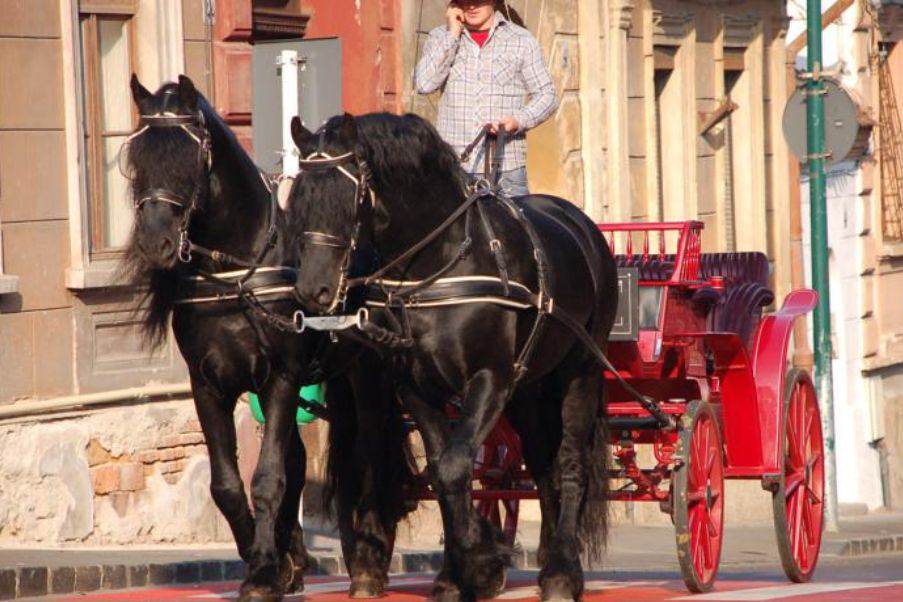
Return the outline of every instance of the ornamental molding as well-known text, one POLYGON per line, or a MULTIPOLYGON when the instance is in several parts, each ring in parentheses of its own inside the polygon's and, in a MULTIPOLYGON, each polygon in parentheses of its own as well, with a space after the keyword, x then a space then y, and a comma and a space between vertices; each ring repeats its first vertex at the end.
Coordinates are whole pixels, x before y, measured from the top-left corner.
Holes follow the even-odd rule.
POLYGON ((694 21, 694 14, 687 11, 672 11, 666 12, 659 10, 653 10, 652 15, 652 22, 653 40, 655 44, 670 45, 674 45, 678 44, 686 37, 690 30, 694 21))
POLYGON ((727 14, 723 16, 723 41, 724 46, 744 47, 749 45, 753 40, 761 20, 759 16, 753 13, 739 15, 733 15, 727 14))
POLYGON ((636 7, 636 0, 612 0, 609 6, 611 18, 611 23, 626 31, 630 29, 632 22, 633 12, 636 7))

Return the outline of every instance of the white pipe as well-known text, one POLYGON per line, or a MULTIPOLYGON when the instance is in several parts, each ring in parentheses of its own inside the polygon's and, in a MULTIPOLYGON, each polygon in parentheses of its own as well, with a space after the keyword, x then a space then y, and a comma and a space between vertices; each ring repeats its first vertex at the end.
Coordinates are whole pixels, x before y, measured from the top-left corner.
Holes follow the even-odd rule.
POLYGON ((128 402, 133 403, 147 401, 156 398, 169 398, 192 393, 189 383, 178 383, 180 384, 154 385, 107 391, 96 393, 67 396, 43 400, 16 403, 0 407, 0 420, 30 416, 59 413, 88 407, 128 402))
POLYGON ((282 50, 278 62, 281 68, 282 124, 282 171, 283 175, 293 177, 299 172, 299 155, 291 135, 291 121, 293 117, 299 114, 298 91, 298 52, 293 50, 282 50))

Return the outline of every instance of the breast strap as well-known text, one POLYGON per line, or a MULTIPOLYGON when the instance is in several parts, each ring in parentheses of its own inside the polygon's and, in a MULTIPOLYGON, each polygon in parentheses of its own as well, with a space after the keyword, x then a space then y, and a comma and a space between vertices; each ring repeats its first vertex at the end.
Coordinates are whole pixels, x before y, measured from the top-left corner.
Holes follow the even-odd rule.
POLYGON ((241 293, 252 293, 258 297, 267 297, 269 301, 274 298, 291 297, 297 275, 295 268, 283 266, 275 267, 259 267, 249 278, 245 279, 249 270, 238 270, 215 273, 215 281, 203 276, 191 276, 181 279, 179 283, 179 297, 175 304, 210 303, 238 299, 241 293))

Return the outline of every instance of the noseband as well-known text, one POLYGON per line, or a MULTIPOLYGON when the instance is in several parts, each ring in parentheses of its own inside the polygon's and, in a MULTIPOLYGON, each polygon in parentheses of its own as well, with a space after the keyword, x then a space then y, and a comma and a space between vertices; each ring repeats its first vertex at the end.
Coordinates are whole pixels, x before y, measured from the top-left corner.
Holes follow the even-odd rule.
POLYGON ((204 120, 203 113, 199 111, 194 115, 179 115, 167 112, 140 116, 138 130, 127 138, 126 143, 138 137, 151 128, 181 128, 198 146, 196 165, 197 177, 191 195, 187 198, 164 188, 157 188, 135 201, 135 208, 138 212, 147 203, 165 203, 178 207, 184 211, 179 229, 179 244, 178 255, 180 262, 190 263, 192 246, 188 237, 188 230, 191 217, 196 210, 200 195, 203 181, 212 164, 211 139, 204 120), (198 134, 192 129, 199 130, 198 134))
POLYGON ((303 231, 300 238, 307 244, 337 249, 343 252, 338 285, 333 299, 325 313, 330 315, 340 306, 344 307, 348 290, 348 271, 350 266, 352 253, 356 249, 361 227, 360 210, 368 198, 372 209, 374 203, 374 192, 369 184, 370 174, 367 164, 352 151, 334 157, 322 150, 324 132, 321 132, 317 151, 309 155, 299 162, 299 166, 302 171, 323 171, 329 169, 336 169, 355 184, 355 226, 351 238, 347 239, 319 231, 303 231), (359 174, 356 178, 344 165, 355 163, 359 174))

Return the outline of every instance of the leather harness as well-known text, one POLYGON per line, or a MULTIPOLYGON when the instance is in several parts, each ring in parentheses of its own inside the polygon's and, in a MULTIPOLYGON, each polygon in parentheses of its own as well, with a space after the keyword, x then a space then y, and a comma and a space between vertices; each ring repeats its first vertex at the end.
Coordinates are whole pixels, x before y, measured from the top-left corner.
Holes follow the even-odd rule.
MULTIPOLYGON (((659 423, 662 428, 675 428, 676 424, 671 416, 662 412, 655 400, 644 395, 624 380, 580 322, 556 306, 550 293, 548 267, 541 239, 522 209, 497 185, 506 133, 502 130, 497 135, 491 161, 488 166, 488 176, 476 181, 464 202, 430 233, 396 258, 370 275, 358 278, 347 277, 348 258, 355 247, 360 230, 360 207, 367 195, 369 171, 365 162, 352 153, 331 157, 319 149, 314 164, 302 162, 302 167, 319 169, 338 168, 345 162, 356 161, 360 176, 355 178, 343 170, 356 184, 356 201, 358 214, 352 239, 347 241, 333 235, 317 232, 304 232, 308 243, 333 246, 347 250, 340 274, 340 286, 326 316, 308 317, 299 309, 293 319, 301 332, 307 327, 329 331, 358 329, 389 348, 406 348, 414 345, 405 313, 408 309, 421 309, 477 303, 490 303, 513 309, 535 309, 537 314, 528 337, 513 366, 515 386, 526 374, 547 317, 551 317, 567 328, 621 384, 659 423), (481 203, 482 199, 496 199, 506 208, 525 231, 534 250, 539 292, 533 292, 527 286, 510 280, 503 248, 481 203), (449 262, 427 278, 417 281, 400 281, 387 278, 388 273, 412 258, 462 217, 465 217, 465 235, 458 251, 449 262), (472 214, 476 207, 499 273, 498 277, 484 276, 445 277, 469 252, 472 246, 472 214), (361 310, 353 316, 330 316, 344 301, 348 289, 364 286, 366 307, 380 308, 390 324, 389 330, 370 323, 368 311, 361 310)), ((468 148, 468 152, 483 139, 490 145, 493 141, 486 128, 468 148)), ((371 203, 376 198, 370 189, 371 203)), ((324 132, 320 132, 321 149, 324 132)))

